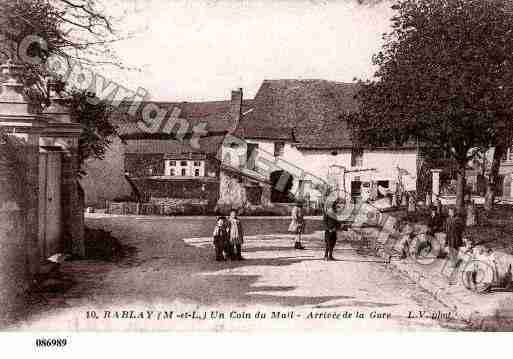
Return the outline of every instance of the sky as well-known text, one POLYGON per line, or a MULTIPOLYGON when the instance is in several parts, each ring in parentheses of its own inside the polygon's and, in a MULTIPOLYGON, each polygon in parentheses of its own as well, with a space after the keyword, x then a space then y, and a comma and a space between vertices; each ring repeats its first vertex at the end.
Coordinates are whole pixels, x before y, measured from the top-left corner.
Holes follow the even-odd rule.
POLYGON ((242 0, 180 0, 123 0, 119 8, 109 7, 120 13, 124 12, 117 25, 122 32, 135 34, 131 38, 114 44, 115 50, 125 65, 139 69, 135 71, 108 70, 107 75, 130 89, 145 88, 150 94, 151 100, 170 101, 204 101, 229 99, 231 89, 243 88, 245 98, 253 98, 263 79, 296 78, 317 78, 336 81, 351 82, 355 78, 370 78, 375 70, 371 63, 371 56, 380 49, 383 33, 388 31, 393 13, 387 1, 371 5, 361 5, 355 0, 327 0, 323 1, 305 0, 288 1, 242 0))

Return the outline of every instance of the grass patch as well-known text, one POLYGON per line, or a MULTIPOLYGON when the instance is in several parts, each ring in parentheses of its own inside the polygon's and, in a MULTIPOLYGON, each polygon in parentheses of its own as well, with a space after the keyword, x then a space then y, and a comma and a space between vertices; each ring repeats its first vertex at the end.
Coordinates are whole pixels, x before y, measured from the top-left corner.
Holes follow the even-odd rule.
POLYGON ((125 258, 130 256, 135 252, 135 248, 127 246, 121 244, 119 240, 111 235, 111 233, 101 229, 94 229, 86 227, 85 230, 85 255, 86 259, 100 260, 114 262, 118 262, 125 258))

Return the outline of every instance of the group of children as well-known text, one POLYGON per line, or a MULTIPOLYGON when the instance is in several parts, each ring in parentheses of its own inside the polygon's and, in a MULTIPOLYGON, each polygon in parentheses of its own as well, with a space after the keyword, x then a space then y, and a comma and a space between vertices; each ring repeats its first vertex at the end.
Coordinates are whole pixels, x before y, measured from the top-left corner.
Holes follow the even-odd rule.
POLYGON ((456 257, 460 247, 464 245, 463 240, 464 225, 462 220, 453 207, 448 208, 447 214, 443 214, 441 207, 431 209, 426 232, 421 232, 415 231, 412 225, 405 221, 399 221, 396 225, 397 235, 401 237, 398 243, 401 253, 400 257, 405 258, 411 255, 420 256, 436 254, 438 256, 443 256, 448 255, 451 263, 456 262, 456 257), (442 243, 437 240, 434 242, 437 233, 444 233, 445 238, 442 243), (424 233, 426 236, 419 236, 424 233))
POLYGON ((223 216, 217 217, 216 224, 213 234, 213 241, 215 249, 215 253, 216 261, 235 260, 243 260, 241 252, 243 241, 243 231, 241 221, 237 218, 236 211, 232 210, 228 219, 223 216))

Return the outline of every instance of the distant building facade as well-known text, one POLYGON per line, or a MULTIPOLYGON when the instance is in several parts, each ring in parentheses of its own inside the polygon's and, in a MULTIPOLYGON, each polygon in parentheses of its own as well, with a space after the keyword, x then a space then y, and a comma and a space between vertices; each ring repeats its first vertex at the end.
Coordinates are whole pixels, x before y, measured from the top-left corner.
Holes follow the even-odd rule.
MULTIPOLYGON (((242 88, 233 92, 230 101, 198 102, 154 103, 158 108, 163 109, 170 115, 157 131, 147 131, 142 122, 142 115, 140 111, 134 116, 120 115, 115 120, 119 127, 120 146, 114 149, 123 153, 122 160, 113 165, 117 168, 118 178, 123 177, 131 187, 129 193, 123 193, 136 201, 172 207, 195 206, 211 212, 220 202, 230 206, 238 206, 247 201, 246 191, 231 184, 231 178, 238 178, 232 181, 238 184, 242 177, 247 178, 243 174, 221 175, 221 149, 225 136, 236 129, 242 112, 250 106, 251 101, 243 100, 242 88), (174 120, 178 126, 171 126, 167 132, 164 128, 174 120)), ((91 192, 97 192, 93 187, 98 180, 103 183, 101 187, 108 187, 107 183, 99 178, 98 174, 94 174, 90 181, 91 192)), ((112 188, 108 200, 114 200, 119 192, 119 185, 116 189, 112 188)))

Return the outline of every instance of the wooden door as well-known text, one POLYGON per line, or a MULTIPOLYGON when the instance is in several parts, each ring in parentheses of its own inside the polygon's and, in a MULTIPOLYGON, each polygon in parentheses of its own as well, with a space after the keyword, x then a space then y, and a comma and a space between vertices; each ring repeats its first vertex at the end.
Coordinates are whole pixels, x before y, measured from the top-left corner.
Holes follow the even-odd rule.
POLYGON ((57 253, 62 252, 62 219, 61 196, 61 152, 46 152, 40 154, 40 159, 39 163, 40 169, 39 214, 39 240, 40 252, 43 259, 57 253))

